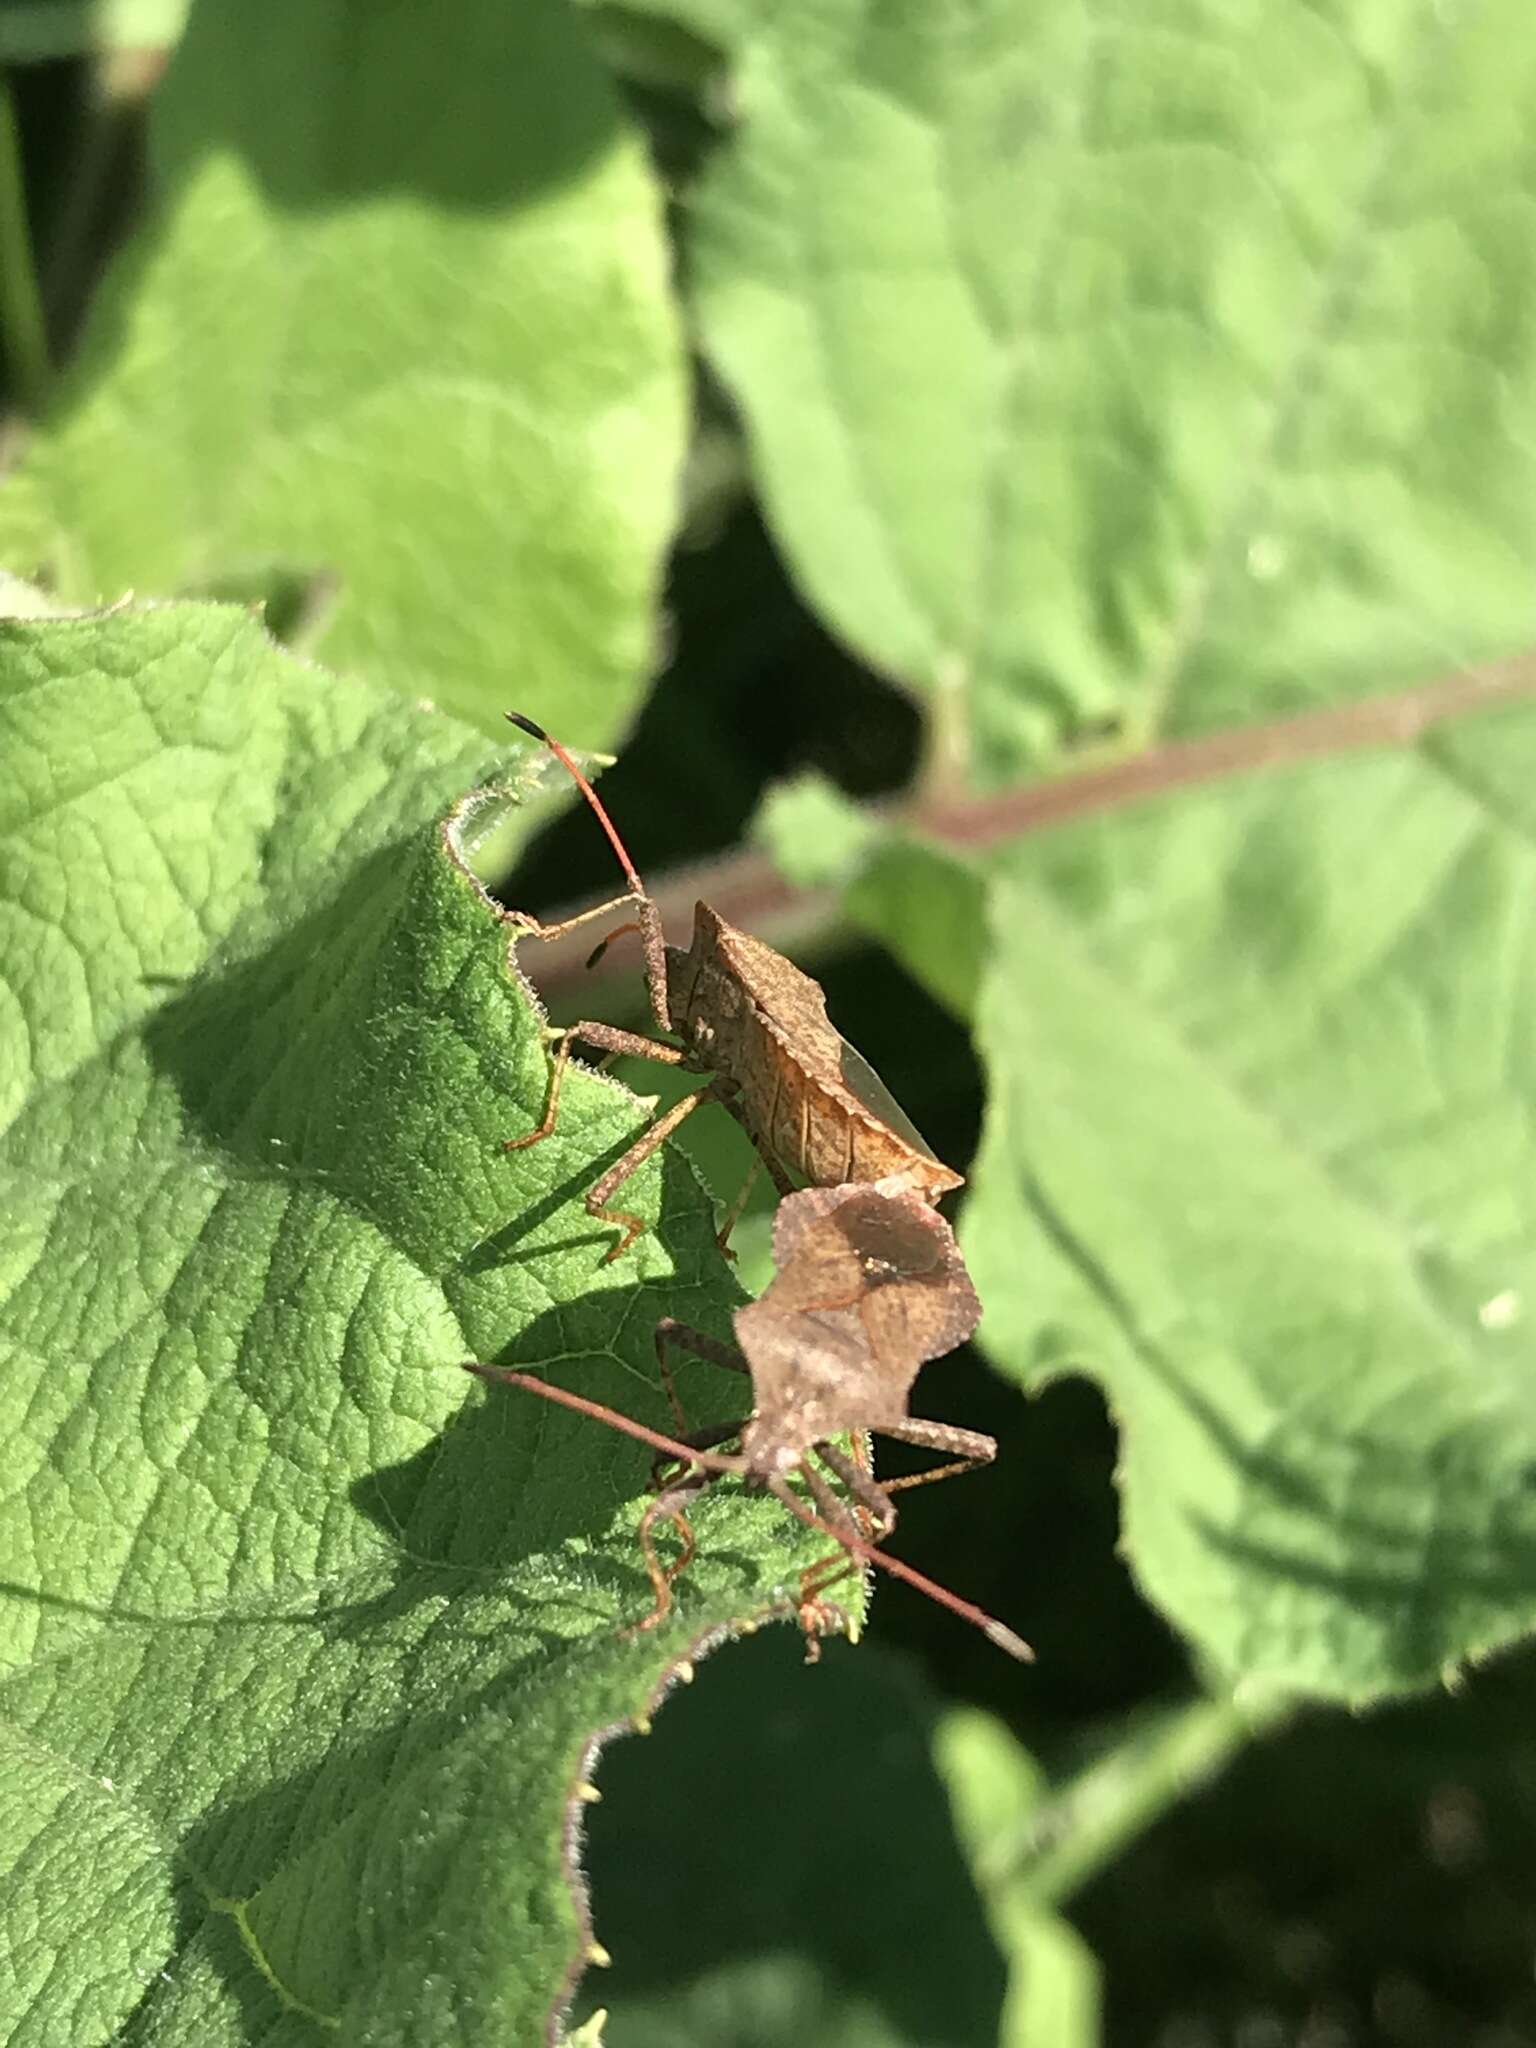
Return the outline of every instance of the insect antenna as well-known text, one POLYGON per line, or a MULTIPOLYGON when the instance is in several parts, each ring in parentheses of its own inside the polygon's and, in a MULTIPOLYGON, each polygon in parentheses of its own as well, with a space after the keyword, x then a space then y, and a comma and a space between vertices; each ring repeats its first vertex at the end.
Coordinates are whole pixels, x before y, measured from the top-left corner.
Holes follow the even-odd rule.
MULTIPOLYGON (((655 1431, 614 1409, 531 1374, 514 1369, 465 1360, 463 1368, 482 1378, 520 1387, 605 1424, 684 1465, 701 1464, 715 1470, 717 1461, 707 1453, 698 1452, 674 1438, 655 1431)), ((733 1464, 719 1469, 734 1470, 733 1464)))
POLYGON ((630 933, 639 933, 643 936, 644 928, 639 920, 631 920, 620 925, 606 935, 591 952, 584 963, 587 970, 595 968, 613 942, 619 938, 630 933))
POLYGON ((664 939, 656 906, 648 895, 624 843, 598 795, 569 750, 524 713, 507 710, 505 718, 549 749, 570 775, 600 823, 616 855, 639 913, 637 918, 615 928, 595 948, 585 963, 589 969, 595 966, 613 940, 632 930, 640 933, 645 960, 645 971, 654 1015, 663 1032, 671 1029, 664 939))
POLYGON ((902 1580, 979 1629, 995 1644, 1020 1662, 1035 1662, 1033 1649, 1023 1638, 970 1602, 922 1574, 913 1567, 850 1532, 842 1531, 821 1518, 786 1485, 772 1487, 775 1497, 809 1527, 823 1533, 851 1555, 902 1580))
POLYGON ((646 891, 618 832, 596 792, 569 750, 525 714, 508 710, 504 715, 507 720, 548 748, 570 775, 599 820, 614 850, 630 888, 637 897, 645 897, 646 891))

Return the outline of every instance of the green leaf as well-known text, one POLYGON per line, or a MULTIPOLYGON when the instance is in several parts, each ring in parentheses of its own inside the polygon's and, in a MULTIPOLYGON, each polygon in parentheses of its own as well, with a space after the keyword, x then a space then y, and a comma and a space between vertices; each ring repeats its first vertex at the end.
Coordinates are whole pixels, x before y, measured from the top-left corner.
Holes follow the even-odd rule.
POLYGON ((826 888, 846 879, 858 867, 880 829, 875 820, 826 778, 814 773, 807 773, 770 789, 753 823, 752 833, 792 884, 799 889, 826 888))
POLYGON ((1103 1379, 1123 1430, 1126 1548, 1144 1588, 1229 1682, 1360 1699, 1431 1682, 1450 1666, 1508 1643, 1536 1624, 1536 1426, 1529 1399, 1536 1235, 1532 1049, 1536 713, 1520 700, 1433 726, 1418 745, 1263 771, 1150 801, 1020 842, 998 859, 990 907, 990 958, 976 1023, 993 1089, 962 1240, 987 1311, 979 1335, 995 1360, 1029 1385, 1069 1368, 1103 1379))
POLYGON ((1057 0, 792 0, 760 13, 738 52, 739 133, 699 195, 694 253, 704 343, 743 407, 773 527, 811 600, 869 661, 945 707, 981 781, 1003 781, 1066 735, 1187 733, 1348 696, 1524 646, 1530 634, 1529 536, 1536 507, 1536 311, 1527 196, 1536 166, 1536 53, 1523 0, 1462 9, 1386 0, 1234 8, 1197 0, 1155 0, 1108 16, 1057 0))
POLYGON ((603 1799, 588 1828, 599 1932, 613 1966, 588 1988, 609 2010, 612 2048, 996 2048, 1004 1975, 930 1755, 936 1704, 906 1664, 866 1642, 855 1651, 832 1642, 815 1672, 800 1671, 785 1631, 706 1665, 688 1697, 678 1699, 645 1744, 620 1744, 607 1760, 603 1799))
POLYGON ((980 869, 962 853, 939 842, 909 837, 899 825, 883 825, 824 778, 808 775, 770 790, 753 825, 753 834, 794 887, 804 889, 840 887, 842 911, 856 928, 881 941, 937 1000, 965 1020, 974 1013, 985 951, 986 882, 980 869))
MULTIPOLYGON (((600 1731, 644 1712, 700 1641, 764 1610, 821 1543, 757 1503, 712 1498, 695 1516, 701 1550, 669 1622, 640 1638, 618 1632, 652 1604, 634 1539, 649 1453, 595 1423, 461 1372, 463 1358, 513 1360, 665 1426, 649 1333, 662 1312, 724 1331, 735 1296, 698 1181, 670 1151, 625 1189, 655 1227, 614 1265, 580 1198, 643 1120, 633 1096, 574 1070, 555 1137, 510 1156, 499 1141, 537 1121, 548 1078, 540 1017, 506 960, 506 929, 454 850, 504 799, 442 813, 490 764, 461 724, 285 658, 239 610, 176 606, 0 627, 0 1395, 8 1453, 0 1516, 0 1763, 6 2038, 22 2044, 152 2038, 158 2043, 536 2041, 579 1970, 587 1934, 571 1883, 568 1812, 600 1731)), ((698 1419, 740 1411, 740 1390, 700 1367, 682 1385, 698 1419)))
POLYGON ((959 1835, 966 1848, 998 1945, 1009 1959, 1009 1979, 998 2030, 999 2048, 1096 2048, 1099 2041, 1099 1970, 1091 1951, 1069 1923, 1037 1902, 1017 1870, 1017 1843, 1044 1800, 1043 1772, 998 1718, 978 1708, 962 1707, 946 1711, 933 1735, 935 1763, 949 1790, 959 1835))
POLYGON ((973 1015, 985 956, 986 883, 976 868, 961 855, 937 843, 891 835, 875 846, 847 889, 845 901, 849 917, 861 930, 882 941, 936 1000, 962 1019, 973 1015))
POLYGON ((580 28, 555 0, 469 0, 445 13, 421 0, 360 11, 343 0, 279 0, 256 11, 225 3, 199 7, 154 107, 151 140, 156 209, 106 286, 81 362, 0 507, 0 552, 23 575, 44 563, 60 593, 91 604, 125 589, 232 593, 302 580, 312 585, 324 657, 492 727, 510 692, 573 741, 611 735, 650 660, 657 570, 672 528, 684 428, 685 375, 655 181, 580 28))
POLYGON ((992 1883, 1018 1865, 1017 1843, 1046 1797, 1048 1786, 1044 1771, 997 1717, 979 1707, 951 1707, 941 1717, 933 1733, 934 1760, 948 1790, 958 1836, 972 1871, 992 1883))

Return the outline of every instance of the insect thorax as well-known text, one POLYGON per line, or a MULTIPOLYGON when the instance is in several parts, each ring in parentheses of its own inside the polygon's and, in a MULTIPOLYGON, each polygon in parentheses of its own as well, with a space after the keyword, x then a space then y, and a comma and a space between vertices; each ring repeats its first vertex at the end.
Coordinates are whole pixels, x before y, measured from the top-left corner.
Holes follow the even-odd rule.
POLYGON ((722 1037, 729 1038, 747 1002, 738 981, 723 965, 714 947, 698 932, 689 950, 667 947, 668 989, 672 1028, 686 1044, 708 1058, 722 1037))

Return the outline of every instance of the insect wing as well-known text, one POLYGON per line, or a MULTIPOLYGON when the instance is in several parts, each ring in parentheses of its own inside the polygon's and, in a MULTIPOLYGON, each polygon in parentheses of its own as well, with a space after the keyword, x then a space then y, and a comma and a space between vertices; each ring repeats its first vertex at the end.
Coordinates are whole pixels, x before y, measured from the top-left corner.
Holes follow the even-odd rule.
MULTIPOLYGON (((838 1042, 839 1071, 843 1084, 867 1111, 890 1129, 915 1152, 938 1166, 942 1164, 868 1061, 840 1034, 835 1034, 838 1042)), ((953 1181, 958 1186, 961 1177, 955 1174, 953 1181)))

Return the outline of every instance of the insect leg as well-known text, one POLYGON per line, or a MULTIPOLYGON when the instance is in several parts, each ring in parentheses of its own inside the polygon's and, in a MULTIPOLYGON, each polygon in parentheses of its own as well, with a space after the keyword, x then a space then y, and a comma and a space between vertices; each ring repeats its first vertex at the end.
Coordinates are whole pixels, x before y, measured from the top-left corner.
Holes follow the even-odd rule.
MULTIPOLYGON (((677 1126, 704 1100, 716 1098, 713 1082, 679 1099, 638 1138, 612 1167, 588 1190, 584 1206, 596 1220, 623 1227, 623 1237, 605 1255, 604 1263, 611 1263, 620 1256, 646 1227, 644 1220, 628 1212, 607 1208, 608 1198, 654 1153, 677 1126)), ((680 1064, 684 1056, 674 1048, 668 1049, 680 1064)))
MULTIPOLYGON (((991 1462, 996 1454, 996 1440, 956 1426, 913 1419, 904 1424, 882 1427, 877 1433, 924 1447, 962 1453, 950 1462, 922 1472, 877 1482, 870 1470, 829 1441, 816 1444, 815 1453, 842 1480, 857 1504, 867 1512, 875 1524, 874 1539, 878 1543, 888 1538, 896 1526, 897 1512, 890 1494, 975 1470, 991 1462)), ((815 1589, 818 1593, 836 1579, 825 1579, 815 1589)))
MULTIPOLYGON (((740 1420, 691 1431, 679 1439, 692 1452, 711 1452, 721 1444, 739 1436, 743 1425, 740 1420)), ((670 1483, 669 1468, 675 1468, 680 1472, 687 1469, 683 1461, 658 1454, 651 1464, 652 1485, 660 1491, 670 1483)))
POLYGON ((648 895, 619 834, 597 794, 570 751, 525 715, 511 710, 505 714, 511 722, 549 748, 565 768, 596 815, 618 859, 629 885, 629 893, 558 927, 562 930, 624 903, 634 904, 646 963, 646 982, 654 1017, 663 1032, 671 1028, 665 943, 660 913, 653 899, 648 895))
POLYGON ((546 924, 528 912, 514 910, 508 913, 508 920, 519 933, 543 941, 553 940, 582 925, 606 916, 616 910, 635 906, 639 900, 631 890, 621 895, 554 923, 546 924))
POLYGON ((996 1458, 997 1442, 989 1436, 952 1425, 913 1418, 903 1423, 882 1426, 877 1433, 889 1438, 952 1454, 951 1461, 929 1470, 882 1482, 887 1493, 932 1483, 989 1465, 996 1458))
POLYGON ((685 1057, 681 1049, 595 1021, 583 1020, 566 1028, 562 1034, 552 1064, 544 1115, 539 1125, 531 1132, 503 1141, 503 1149, 511 1151, 526 1148, 550 1136, 555 1130, 564 1075, 570 1059, 572 1043, 578 1041, 600 1048, 608 1055, 625 1053, 667 1064, 680 1065, 685 1057))
MULTIPOLYGON (((859 1471, 873 1481, 874 1473, 872 1437, 868 1429, 860 1429, 850 1433, 853 1461, 859 1471)), ((874 1520, 868 1505, 859 1503, 855 1510, 861 1532, 868 1541, 875 1536, 874 1520)))
POLYGON ((659 1626, 672 1607, 672 1585, 691 1562, 696 1552, 695 1537, 683 1509, 691 1497, 712 1481, 717 1474, 697 1466, 669 1486, 648 1505, 639 1524, 638 1539, 656 1598, 651 1612, 624 1631, 626 1637, 641 1634, 659 1626), (654 1530, 657 1521, 664 1518, 672 1520, 679 1532, 683 1545, 680 1555, 668 1566, 662 1565, 655 1549, 654 1530))
POLYGON ((734 1262, 735 1254, 729 1249, 729 1239, 745 1208, 747 1201, 763 1163, 760 1154, 754 1161, 717 1234, 717 1246, 726 1257, 734 1262))
MULTIPOLYGON (((1033 1662, 1033 1650, 1014 1631, 898 1558, 853 1533, 845 1518, 833 1524, 800 1498, 782 1474, 773 1474, 765 1482, 768 1491, 798 1520, 835 1538, 856 1559, 901 1579, 981 1630, 995 1645, 1020 1661, 1033 1662)), ((839 1511, 841 1506, 809 1466, 802 1466, 814 1495, 820 1489, 839 1511)))
POLYGON ((654 1339, 660 1375, 680 1433, 688 1429, 687 1420, 677 1393, 667 1354, 669 1346, 695 1355, 709 1362, 742 1373, 748 1373, 750 1369, 742 1355, 734 1346, 699 1331, 671 1317, 664 1317, 657 1323, 654 1339))
MULTIPOLYGON (((806 1460, 798 1467, 808 1486, 825 1530, 842 1546, 802 1571, 796 1614, 805 1639, 807 1664, 820 1661, 820 1637, 838 1628, 851 1635, 856 1633, 845 1609, 823 1598, 827 1590, 854 1575, 857 1569, 856 1554, 845 1544, 848 1537, 859 1543, 861 1534, 847 1507, 806 1460)), ((866 1475, 871 1507, 883 1498, 872 1477, 866 1475)), ((853 1469, 850 1462, 844 1459, 840 1478, 853 1469)), ((890 1523, 894 1524, 895 1512, 885 1503, 890 1523)), ((817 1454, 824 1456, 829 1446, 817 1445, 817 1454)))
POLYGON ((627 1633, 638 1633, 656 1627, 670 1609, 672 1583, 695 1555, 695 1540, 683 1508, 691 1497, 722 1472, 740 1471, 741 1461, 712 1454, 704 1444, 691 1444, 667 1437, 613 1409, 520 1370, 465 1360, 464 1369, 484 1379, 500 1381, 528 1391, 598 1421, 686 1465, 683 1476, 671 1484, 649 1504, 640 1522, 639 1541, 656 1597, 655 1608, 627 1633), (673 1519, 682 1538, 683 1554, 669 1567, 664 1567, 656 1555, 653 1532, 658 1518, 673 1519))
POLYGON ((843 1452, 839 1446, 828 1440, 814 1445, 815 1453, 846 1486, 857 1504, 868 1513, 874 1525, 874 1541, 884 1540, 894 1529, 897 1518, 896 1509, 889 1498, 890 1484, 877 1481, 869 1469, 843 1452))

